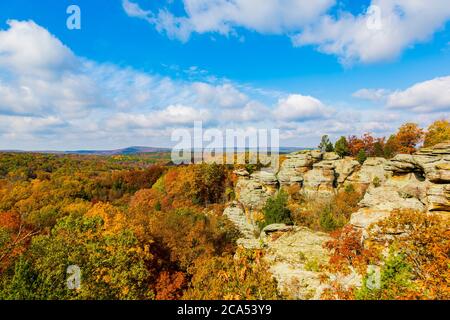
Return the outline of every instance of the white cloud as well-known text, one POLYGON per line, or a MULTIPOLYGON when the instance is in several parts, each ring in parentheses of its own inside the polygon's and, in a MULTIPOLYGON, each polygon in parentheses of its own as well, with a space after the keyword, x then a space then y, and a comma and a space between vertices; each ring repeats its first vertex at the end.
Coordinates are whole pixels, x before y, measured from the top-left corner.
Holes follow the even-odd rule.
MULTIPOLYGON (((28 117, 20 117, 0 115, 0 134, 12 140, 19 138, 20 139, 33 139, 37 137, 42 137, 45 139, 50 136, 61 134, 61 132, 67 125, 65 121, 55 116, 44 117, 40 118, 28 117)), ((13 149, 19 148, 19 146, 13 149)))
MULTIPOLYGON (((299 141, 315 141, 318 135, 323 133, 340 134, 358 133, 364 130, 380 132, 394 127, 406 117, 402 110, 440 110, 439 117, 448 109, 449 77, 436 79, 416 85, 404 91, 396 91, 388 96, 389 107, 397 109, 388 112, 390 119, 387 125, 386 109, 376 113, 349 107, 345 111, 332 109, 314 97, 284 92, 274 92, 264 88, 257 88, 216 78, 213 82, 175 79, 108 64, 101 64, 76 56, 63 44, 45 29, 30 21, 10 21, 8 30, 0 30, 0 149, 66 149, 120 147, 131 145, 170 145, 170 131, 174 128, 192 126, 194 121, 203 121, 207 127, 228 128, 244 128, 248 127, 263 128, 280 127, 283 137, 292 137, 299 141)), ((371 96, 367 90, 366 97, 371 96)))
POLYGON ((199 33, 216 32, 224 35, 235 34, 237 28, 242 27, 263 33, 281 34, 296 30, 313 21, 333 5, 336 0, 318 0, 314 1, 306 0, 236 0, 232 1, 224 0, 183 0, 186 16, 175 16, 166 9, 161 9, 157 14, 141 9, 137 3, 127 0, 123 0, 123 7, 129 16, 142 18, 155 25, 158 30, 165 33, 172 38, 176 38, 183 41, 187 41, 193 32, 199 33))
POLYGON ((122 3, 122 5, 124 9, 128 16, 132 17, 145 18, 152 14, 151 13, 150 11, 146 11, 140 8, 138 4, 131 2, 127 0, 123 0, 122 3))
MULTIPOLYGON (((420 114, 431 113, 450 111, 450 76, 440 77, 415 84, 404 90, 370 89, 363 89, 359 90, 352 95, 354 97, 383 103, 386 108, 395 111, 412 111, 420 114)), ((386 122, 399 120, 399 115, 394 113, 384 112, 378 119, 386 122)))
POLYGON ((289 121, 304 121, 316 119, 325 118, 331 114, 332 110, 326 107, 322 102, 315 98, 310 96, 305 96, 297 94, 294 94, 279 100, 278 104, 273 113, 276 119, 280 120, 289 121))
POLYGON ((348 64, 356 62, 368 63, 396 58, 407 48, 416 43, 426 41, 450 19, 450 6, 447 0, 418 1, 404 0, 372 0, 371 4, 378 9, 369 14, 364 13, 356 16, 345 11, 337 18, 330 16, 324 16, 318 22, 307 27, 297 35, 292 37, 294 44, 299 46, 308 45, 316 45, 320 52, 337 55, 343 63, 348 64))
POLYGON ((226 108, 232 108, 243 107, 250 100, 245 94, 241 92, 231 84, 225 84, 216 86, 206 83, 197 82, 193 83, 192 87, 195 92, 197 96, 198 103, 202 105, 215 105, 226 108))
POLYGON ((184 42, 188 41, 192 33, 217 33, 228 36, 237 34, 239 28, 244 28, 264 34, 280 34, 289 36, 295 46, 313 45, 321 52, 338 56, 342 64, 370 63, 397 58, 406 49, 417 43, 425 42, 450 19, 450 6, 447 0, 371 0, 371 8, 377 8, 356 15, 341 9, 342 0, 233 0, 183 0, 185 16, 176 16, 165 7, 156 12, 143 10, 135 1, 123 0, 124 11, 130 16, 144 19, 154 26, 159 32, 164 33, 170 38, 178 39, 184 42))
POLYGON ((181 105, 171 105, 162 110, 150 112, 146 114, 137 114, 119 113, 114 115, 109 119, 107 121, 107 128, 111 130, 124 129, 148 129, 163 128, 168 126, 191 125, 196 121, 202 121, 206 123, 211 120, 211 114, 209 110, 203 109, 196 109, 192 107, 181 105))
POLYGON ((409 88, 403 91, 396 91, 389 96, 387 102, 387 107, 394 109, 405 110, 424 113, 431 112, 450 111, 450 76, 438 78, 416 84, 409 88))
MULTIPOLYGON (((162 135, 167 127, 190 124, 199 119, 207 123, 221 120, 217 117, 223 110, 240 108, 247 111, 241 118, 235 117, 236 122, 241 122, 251 118, 249 105, 254 101, 230 81, 215 80, 216 84, 178 80, 107 64, 100 64, 78 57, 45 29, 31 21, 10 21, 8 30, 0 30, 0 113, 2 129, 0 133, 2 144, 10 146, 16 141, 34 140, 31 135, 53 134, 54 141, 59 141, 63 144, 70 139, 82 144, 97 139, 119 139, 128 134, 127 127, 138 136, 146 137, 151 131, 153 136, 158 137, 157 130, 162 135)), ((47 138, 40 143, 50 144, 47 138)))
POLYGON ((98 93, 94 82, 83 70, 83 61, 75 56, 71 51, 45 29, 30 21, 21 22, 12 20, 8 21, 9 29, 0 31, 0 113, 26 115, 37 115, 42 116, 54 114, 55 112, 65 114, 66 117, 82 117, 87 115, 85 111, 95 107, 99 104, 98 93))
POLYGON ((362 89, 357 91, 351 95, 356 98, 373 101, 380 101, 385 100, 389 93, 389 90, 383 89, 362 89))
POLYGON ((266 120, 270 120, 271 111, 268 107, 261 103, 257 101, 250 101, 242 108, 238 110, 234 109, 226 109, 221 112, 220 116, 221 120, 239 123, 244 122, 254 122, 266 120))
POLYGON ((21 22, 10 19, 7 23, 10 28, 5 31, 0 30, 0 65, 6 70, 14 74, 18 73, 22 74, 42 77, 52 75, 59 70, 66 70, 74 66, 78 62, 71 51, 45 29, 39 26, 32 21, 21 22))

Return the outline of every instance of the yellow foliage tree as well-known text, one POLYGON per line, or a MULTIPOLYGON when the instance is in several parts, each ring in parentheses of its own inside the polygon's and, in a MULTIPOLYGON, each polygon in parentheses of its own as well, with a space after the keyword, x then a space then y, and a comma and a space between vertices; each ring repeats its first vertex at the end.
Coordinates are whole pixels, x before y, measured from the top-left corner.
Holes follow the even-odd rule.
POLYGON ((450 123, 448 120, 442 119, 444 120, 438 120, 431 124, 428 129, 425 136, 424 146, 427 147, 431 147, 439 143, 450 140, 450 123))

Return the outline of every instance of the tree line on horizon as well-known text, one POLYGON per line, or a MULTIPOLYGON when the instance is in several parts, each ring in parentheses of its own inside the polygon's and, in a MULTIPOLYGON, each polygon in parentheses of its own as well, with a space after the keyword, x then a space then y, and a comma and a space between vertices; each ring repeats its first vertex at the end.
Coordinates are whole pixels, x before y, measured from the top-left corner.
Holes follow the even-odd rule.
POLYGON ((323 136, 318 147, 322 152, 335 152, 341 157, 352 156, 362 163, 369 157, 378 157, 391 158, 398 154, 412 154, 416 152, 419 145, 426 147, 430 147, 444 141, 450 141, 450 124, 448 120, 442 119, 434 122, 425 130, 421 128, 415 123, 406 123, 401 126, 396 133, 389 136, 389 138, 383 137, 375 137, 370 133, 365 133, 360 137, 353 135, 347 137, 342 136, 333 144, 330 140, 328 135, 323 136))

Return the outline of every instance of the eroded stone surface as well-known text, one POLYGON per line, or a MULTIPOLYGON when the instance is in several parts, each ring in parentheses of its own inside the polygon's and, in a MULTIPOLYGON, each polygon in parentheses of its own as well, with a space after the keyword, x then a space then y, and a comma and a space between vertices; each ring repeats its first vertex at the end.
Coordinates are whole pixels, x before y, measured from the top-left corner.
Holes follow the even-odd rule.
MULTIPOLYGON (((238 240, 238 244, 250 249, 263 249, 271 271, 278 282, 280 292, 288 293, 290 297, 298 299, 319 299, 325 286, 320 282, 320 265, 328 263, 328 252, 322 245, 331 238, 326 234, 312 231, 306 228, 277 224, 268 226, 261 232, 259 237, 255 236, 257 228, 248 213, 254 210, 261 210, 268 198, 274 195, 280 187, 298 184, 300 192, 314 197, 322 195, 332 196, 338 189, 352 185, 357 189, 366 193, 360 203, 360 209, 351 216, 350 225, 363 230, 363 236, 371 225, 389 217, 395 210, 407 209, 436 214, 449 218, 450 206, 450 142, 424 149, 413 155, 399 155, 390 160, 382 158, 369 158, 362 166, 352 158, 339 159, 332 153, 323 154, 318 151, 305 151, 288 155, 277 175, 265 172, 258 172, 250 175, 244 169, 237 173, 239 177, 236 188, 237 202, 229 206, 224 213, 238 226, 245 237, 238 240)), ((354 272, 349 275, 330 275, 345 286, 360 286, 363 279, 354 272)))
POLYGON ((324 248, 323 244, 331 239, 327 234, 319 232, 315 232, 303 227, 295 227, 287 232, 283 232, 272 240, 269 238, 265 243, 267 248, 265 258, 268 262, 270 266, 270 270, 278 282, 279 290, 296 299, 319 299, 323 289, 323 287, 320 282, 320 265, 325 265, 329 260, 328 251, 324 248))
POLYGON ((228 206, 223 213, 238 229, 241 233, 244 239, 255 239, 258 229, 255 225, 251 218, 245 212, 241 205, 237 202, 231 202, 228 206))

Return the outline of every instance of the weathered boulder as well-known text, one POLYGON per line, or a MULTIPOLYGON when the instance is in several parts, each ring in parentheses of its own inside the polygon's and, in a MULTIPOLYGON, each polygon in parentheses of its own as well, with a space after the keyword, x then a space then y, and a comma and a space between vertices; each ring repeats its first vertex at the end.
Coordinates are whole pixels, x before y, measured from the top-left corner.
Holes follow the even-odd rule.
POLYGON ((297 184, 301 185, 301 183, 303 180, 303 175, 312 168, 313 164, 321 160, 322 158, 322 153, 315 151, 301 151, 303 152, 298 152, 287 155, 287 159, 283 162, 277 176, 280 184, 284 186, 288 185, 297 184))
POLYGON ((430 182, 425 180, 421 174, 416 172, 409 173, 400 175, 395 175, 386 181, 383 187, 390 187, 395 190, 401 196, 399 197, 407 199, 410 198, 416 198, 421 202, 426 205, 427 203, 427 190, 430 186, 430 182))
POLYGON ((409 209, 422 212, 426 211, 427 193, 429 183, 425 181, 416 173, 410 173, 392 177, 380 186, 370 186, 359 204, 361 209, 352 214, 350 224, 358 228, 367 229, 371 224, 376 223, 388 217, 394 210, 409 209))
POLYGON ((247 215, 241 205, 237 202, 232 202, 225 209, 223 213, 237 228, 241 233, 244 239, 256 239, 255 235, 257 234, 258 230, 256 224, 252 221, 252 217, 247 215))
POLYGON ((336 161, 330 160, 326 160, 316 163, 313 166, 313 170, 314 168, 323 169, 328 169, 333 170, 335 169, 336 161))
POLYGON ((440 162, 434 164, 434 165, 426 167, 425 172, 426 176, 431 182, 438 183, 450 183, 450 161, 441 160, 440 162))
POLYGON ((294 299, 319 299, 323 289, 320 279, 320 266, 327 264, 329 257, 328 251, 323 247, 324 243, 331 239, 327 234, 313 231, 303 227, 293 227, 290 231, 284 232, 273 240, 269 236, 265 242, 266 250, 265 260, 269 262, 271 272, 278 282, 279 291, 287 294, 294 299))
POLYGON ((289 226, 285 224, 281 223, 277 224, 271 224, 267 226, 262 229, 261 234, 267 235, 271 233, 278 232, 284 232, 289 231, 293 229, 293 226, 289 226))
POLYGON ((277 178, 274 173, 273 173, 269 171, 259 171, 252 174, 251 173, 251 178, 254 180, 259 182, 264 185, 268 186, 268 185, 272 186, 276 186, 278 185, 278 181, 277 178))
POLYGON ((267 226, 262 229, 260 234, 260 238, 263 242, 267 242, 268 238, 272 235, 276 233, 285 232, 293 230, 294 226, 289 226, 285 224, 281 223, 277 223, 279 224, 271 224, 267 226))
POLYGON ((422 148, 414 155, 414 159, 416 162, 422 169, 427 179, 434 183, 450 183, 450 141, 448 141, 434 146, 430 148, 422 148))
POLYGON ((314 167, 313 169, 307 172, 304 176, 303 189, 304 193, 310 196, 324 196, 333 194, 335 191, 334 185, 335 179, 335 171, 330 166, 324 165, 322 166, 314 167))
POLYGON ((314 162, 317 162, 322 160, 323 158, 323 153, 319 150, 313 150, 309 151, 309 153, 314 160, 314 162))
POLYGON ((346 157, 346 158, 335 161, 335 165, 334 165, 336 177, 336 181, 339 186, 343 185, 346 182, 347 178, 360 168, 361 166, 358 161, 348 157, 346 157))
POLYGON ((399 154, 385 164, 385 169, 386 171, 390 171, 394 173, 408 173, 421 170, 421 168, 416 161, 412 155, 406 154, 399 154))
POLYGON ((340 159, 339 155, 337 153, 333 152, 327 152, 323 154, 323 160, 328 161, 336 160, 340 159))
POLYGON ((234 174, 240 177, 248 177, 250 175, 248 171, 244 169, 240 169, 233 171, 234 174))
POLYGON ((386 210, 376 210, 369 208, 363 208, 354 213, 353 213, 351 217, 350 224, 355 227, 360 229, 367 230, 369 227, 371 225, 385 219, 389 217, 392 211, 386 210))
POLYGON ((425 211, 425 206, 419 199, 403 195, 396 187, 386 185, 386 186, 376 188, 374 187, 369 188, 363 199, 361 201, 359 205, 365 208, 369 208, 373 210, 383 210, 392 211, 398 209, 410 209, 418 211, 425 211))
POLYGON ((236 185, 236 198, 246 209, 251 210, 260 210, 266 203, 269 198, 275 194, 276 190, 276 179, 273 175, 260 172, 252 174, 249 178, 244 176, 239 178, 236 185))
POLYGON ((350 184, 356 187, 357 189, 362 191, 369 186, 376 184, 380 184, 386 181, 392 174, 391 172, 385 170, 385 165, 387 160, 383 158, 368 158, 363 164, 360 169, 361 170, 356 171, 347 178, 345 185, 349 185, 350 184))
POLYGON ((450 141, 447 141, 440 143, 428 148, 421 148, 417 153, 417 154, 426 155, 432 155, 436 156, 443 155, 450 155, 450 141))
POLYGON ((431 212, 436 212, 438 211, 443 213, 446 212, 450 216, 450 184, 434 184, 427 189, 428 204, 428 210, 431 212))

